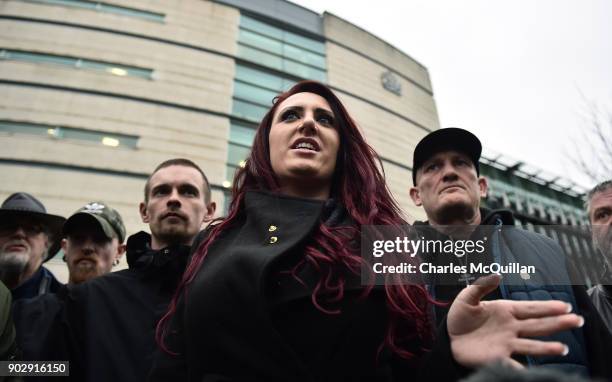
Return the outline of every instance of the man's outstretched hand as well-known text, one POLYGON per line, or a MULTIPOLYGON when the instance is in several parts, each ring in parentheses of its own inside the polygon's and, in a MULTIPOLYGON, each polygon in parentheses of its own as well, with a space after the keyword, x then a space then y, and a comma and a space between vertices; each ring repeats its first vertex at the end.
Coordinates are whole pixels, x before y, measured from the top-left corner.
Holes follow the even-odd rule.
POLYGON ((490 275, 479 279, 473 284, 462 290, 452 304, 447 317, 447 327, 451 342, 452 353, 456 361, 463 366, 473 368, 495 361, 500 361, 516 367, 523 367, 520 363, 510 357, 515 354, 539 356, 546 355, 565 355, 568 351, 567 345, 559 342, 548 342, 529 338, 527 337, 545 336, 557 332, 582 326, 585 319, 575 314, 570 314, 571 306, 563 301, 520 301, 504 300, 480 301, 483 297, 497 288, 502 277, 498 275, 490 275))

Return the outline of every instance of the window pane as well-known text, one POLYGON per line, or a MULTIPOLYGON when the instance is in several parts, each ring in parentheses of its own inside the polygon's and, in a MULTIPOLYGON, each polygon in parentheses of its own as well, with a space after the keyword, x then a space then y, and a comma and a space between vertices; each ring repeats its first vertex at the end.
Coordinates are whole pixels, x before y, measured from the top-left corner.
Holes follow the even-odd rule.
POLYGON ((226 167, 226 174, 225 179, 230 182, 232 182, 234 178, 235 173, 239 167, 238 166, 228 165, 226 167))
POLYGON ((108 133, 100 131, 91 131, 82 129, 65 127, 60 127, 38 124, 7 121, 0 121, 0 132, 15 134, 25 134, 58 139, 68 139, 92 142, 111 147, 118 147, 120 146, 133 148, 137 147, 138 137, 120 134, 108 133))
POLYGON ((285 59, 283 63, 284 67, 284 71, 306 79, 311 79, 316 80, 322 82, 326 82, 326 75, 324 71, 310 67, 294 62, 285 59))
POLYGON ((265 23, 241 14, 240 26, 277 39, 279 40, 283 40, 284 31, 280 29, 265 23))
POLYGON ((255 135, 255 128, 242 126, 240 125, 232 124, 230 128, 230 142, 241 144, 247 146, 251 146, 255 135))
POLYGON ((50 64, 56 64, 81 69, 97 70, 120 76, 132 76, 151 79, 153 71, 151 69, 141 68, 117 64, 70 57, 61 56, 49 54, 29 52, 5 50, 0 50, 0 59, 50 64))
POLYGON ((131 17, 139 18, 157 22, 164 22, 165 14, 131 8, 118 6, 110 4, 106 4, 102 2, 82 0, 29 0, 29 1, 49 4, 69 6, 92 10, 123 15, 131 17))
POLYGON ((325 45, 323 42, 319 41, 303 36, 290 32, 285 32, 284 41, 313 51, 325 55, 325 45))
POLYGON ((278 70, 282 70, 282 58, 262 51, 239 44, 238 47, 238 56, 247 60, 255 62, 264 66, 270 67, 278 70))
POLYGON ((239 65, 236 65, 236 79, 253 84, 268 88, 269 89, 276 90, 280 92, 284 89, 284 83, 283 79, 279 77, 272 74, 255 69, 239 65))
POLYGON ((234 96, 241 99, 251 101, 262 105, 263 106, 267 105, 272 106, 272 101, 278 94, 278 92, 268 90, 252 85, 244 83, 239 81, 234 81, 234 96))
POLYGON ((286 91, 290 89, 290 88, 296 84, 296 82, 288 79, 283 79, 283 84, 282 91, 286 91))
POLYGON ((285 44, 283 47, 283 56, 296 61, 318 67, 325 70, 325 57, 296 47, 294 46, 285 44))
POLYGON ((276 54, 281 55, 283 50, 281 42, 249 31, 240 29, 239 33, 239 37, 238 41, 245 44, 276 54))
POLYGON ((230 143, 228 149, 228 164, 238 166, 249 156, 251 148, 247 147, 241 146, 234 144, 230 143))
POLYGON ((14 60, 31 62, 40 63, 49 63, 62 65, 67 66, 75 66, 78 60, 74 58, 63 57, 59 56, 25 52, 15 51, 3 50, 0 58, 10 60, 14 60))
POLYGON ((34 125, 19 123, 15 123, 8 121, 0 121, 0 132, 14 134, 42 135, 43 136, 53 136, 54 134, 55 128, 48 126, 43 127, 39 125, 34 125))
POLYGON ((152 70, 146 69, 142 69, 117 65, 106 63, 95 62, 86 60, 80 60, 80 67, 84 69, 91 69, 103 71, 112 74, 120 76, 128 76, 145 78, 149 79, 152 78, 152 70))
POLYGON ((268 108, 260 106, 254 105, 250 103, 234 99, 233 102, 232 114, 239 117, 253 121, 259 123, 265 114, 267 112, 268 108))

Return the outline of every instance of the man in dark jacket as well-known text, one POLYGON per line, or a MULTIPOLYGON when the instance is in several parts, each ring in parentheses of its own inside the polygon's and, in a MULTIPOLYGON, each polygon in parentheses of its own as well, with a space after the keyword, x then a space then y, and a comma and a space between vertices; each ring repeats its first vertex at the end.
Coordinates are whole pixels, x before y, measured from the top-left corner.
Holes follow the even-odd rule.
POLYGON ((192 242, 204 223, 211 219, 215 210, 215 203, 210 201, 210 186, 202 170, 194 163, 185 159, 173 159, 159 165, 145 184, 145 200, 139 205, 143 221, 149 224, 151 235, 141 232, 129 237, 127 243, 127 258, 129 269, 107 274, 82 284, 71 286, 61 293, 18 306, 16 317, 19 344, 24 344, 24 358, 38 360, 70 360, 70 376, 75 381, 145 381, 151 365, 152 356, 156 346, 154 336, 156 324, 166 310, 171 297, 184 271, 192 242))
MULTIPOLYGON (((611 378, 612 370, 603 357, 612 346, 612 338, 608 337, 605 328, 589 302, 583 286, 572 284, 572 272, 567 267, 563 252, 557 243, 542 235, 514 227, 514 221, 510 211, 490 211, 480 208, 480 198, 486 196, 488 186, 486 178, 480 176, 478 163, 482 147, 477 137, 464 129, 448 128, 432 132, 420 141, 414 151, 413 170, 413 184, 410 193, 415 204, 424 208, 429 221, 416 224, 421 238, 454 243, 467 240, 484 243, 485 251, 479 255, 460 255, 456 252, 449 257, 438 253, 426 258, 422 261, 444 266, 451 263, 463 267, 460 272, 449 272, 429 276, 431 291, 437 300, 452 302, 460 291, 484 274, 472 271, 478 263, 489 266, 493 264, 506 265, 516 264, 533 266, 536 271, 532 272, 521 267, 513 274, 504 275, 500 286, 489 295, 487 299, 528 300, 562 300, 571 305, 572 311, 584 317, 586 323, 582 328, 564 331, 538 339, 565 343, 567 352, 564 356, 526 357, 517 360, 527 365, 544 365, 562 370, 611 378)), ((449 308, 437 307, 436 314, 437 323, 443 323, 449 308)))
POLYGON ((599 312, 611 333, 612 331, 612 221, 612 180, 607 180, 594 187, 587 195, 586 206, 592 233, 593 242, 603 257, 604 261, 604 269, 599 283, 587 291, 591 300, 599 312))
POLYGON ((59 216, 48 214, 43 204, 31 195, 23 192, 10 195, 0 207, 0 279, 11 290, 13 301, 33 297, 58 290, 61 285, 55 278, 42 264, 49 259, 57 252, 61 238, 61 229, 65 219, 59 216))

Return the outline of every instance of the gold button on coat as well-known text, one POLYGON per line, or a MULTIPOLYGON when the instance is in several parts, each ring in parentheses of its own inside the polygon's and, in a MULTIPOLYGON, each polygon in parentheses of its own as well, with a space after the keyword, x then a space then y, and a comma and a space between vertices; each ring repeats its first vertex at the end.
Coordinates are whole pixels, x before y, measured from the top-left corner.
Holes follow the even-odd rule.
POLYGON ((270 225, 269 228, 269 232, 273 232, 277 230, 277 227, 274 225, 270 225))
POLYGON ((273 237, 270 237, 269 243, 272 244, 276 243, 278 240, 279 239, 275 236, 271 236, 273 237))

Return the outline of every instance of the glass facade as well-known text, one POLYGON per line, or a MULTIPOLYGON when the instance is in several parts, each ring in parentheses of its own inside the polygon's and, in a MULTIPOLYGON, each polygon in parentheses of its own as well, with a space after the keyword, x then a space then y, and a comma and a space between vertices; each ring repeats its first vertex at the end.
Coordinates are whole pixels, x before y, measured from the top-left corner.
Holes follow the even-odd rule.
POLYGON ((21 122, 9 121, 0 121, 0 134, 16 134, 33 135, 46 138, 72 140, 102 145, 110 147, 121 147, 133 149, 137 148, 138 137, 134 136, 96 131, 67 127, 54 126, 21 122))
POLYGON ((302 78, 314 79, 322 82, 326 82, 325 45, 323 41, 318 40, 285 30, 242 14, 241 16, 238 43, 238 57, 250 61, 255 62, 263 66, 302 78))
POLYGON ((273 74, 264 70, 257 69, 243 65, 237 63, 234 84, 234 89, 232 113, 233 116, 253 122, 258 125, 265 113, 270 107, 275 96, 291 87, 296 82, 286 77, 273 74))
MULTIPOLYGON (((236 169, 243 165, 249 154, 257 126, 272 104, 275 97, 280 93, 287 90, 299 79, 309 79, 326 82, 326 67, 325 44, 322 40, 295 33, 245 15, 241 13, 238 40, 238 56, 243 62, 236 63, 232 109, 232 119, 229 136, 225 186, 227 190, 231 185, 236 169)), ((226 191, 225 197, 227 210, 229 202, 229 195, 226 191)))
POLYGON ((37 63, 66 66, 78 69, 91 70, 98 71, 118 76, 125 76, 152 79, 153 71, 154 70, 118 64, 91 60, 66 56, 47 54, 34 52, 0 49, 0 60, 10 60, 37 63))
POLYGON ((25 0, 28 2, 42 3, 46 4, 66 6, 74 7, 121 15, 136 18, 157 22, 163 23, 165 18, 164 14, 127 7, 120 6, 97 1, 77 0, 25 0))

